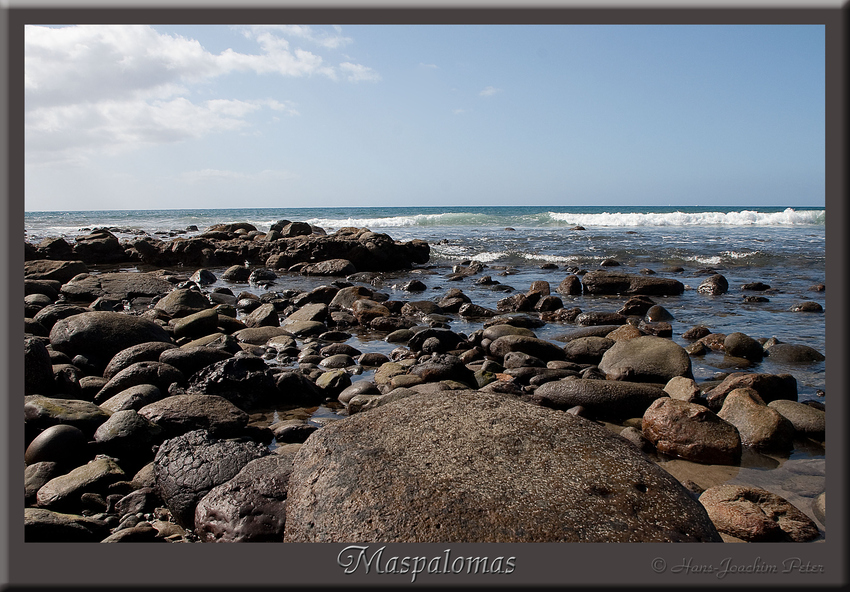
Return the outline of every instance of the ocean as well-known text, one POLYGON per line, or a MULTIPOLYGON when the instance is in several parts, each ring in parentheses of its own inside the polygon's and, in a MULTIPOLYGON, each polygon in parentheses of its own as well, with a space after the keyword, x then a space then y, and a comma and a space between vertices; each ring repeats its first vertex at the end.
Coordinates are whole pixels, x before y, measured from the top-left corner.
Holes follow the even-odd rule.
MULTIPOLYGON (((613 258, 620 266, 603 268, 637 274, 649 269, 664 277, 674 277, 687 286, 683 295, 658 298, 673 316, 673 339, 684 346, 681 333, 699 323, 716 333, 743 332, 755 338, 765 337, 812 347, 825 354, 825 313, 791 313, 791 307, 805 300, 817 301, 826 310, 825 292, 811 291, 812 286, 825 283, 825 209, 772 207, 574 207, 522 206, 518 207, 411 207, 81 211, 77 212, 26 212, 24 221, 27 241, 35 243, 48 236, 74 237, 96 227, 109 227, 121 239, 147 234, 166 239, 170 236, 192 236, 217 223, 248 222, 263 232, 278 220, 305 221, 330 233, 342 227, 366 227, 404 241, 421 238, 431 245, 431 261, 413 275, 427 284, 428 293, 408 293, 399 289, 411 272, 385 274, 383 289, 395 299, 437 299, 451 287, 462 288, 477 304, 493 308, 509 287, 524 293, 533 281, 548 280, 553 291, 565 276, 575 271, 599 269, 602 262, 613 258), (487 266, 477 277, 488 274, 499 284, 486 286, 475 285, 474 278, 462 283, 444 281, 454 265, 475 260, 487 266), (710 269, 726 276, 730 290, 721 296, 706 296, 695 291, 710 269), (768 302, 745 303, 741 286, 754 281, 769 284, 768 302), (685 271, 671 273, 663 270, 678 267, 685 271)), ((791 372, 797 379, 801 399, 825 400, 825 362, 791 368, 766 360, 751 370, 774 373, 791 372)), ((589 311, 614 312, 621 306, 621 299, 583 295, 564 298, 566 307, 589 311)), ((694 374, 700 381, 730 370, 720 355, 694 358, 694 374)), ((282 274, 274 288, 309 288, 329 280, 282 274)), ((573 327, 551 324, 537 331, 539 337, 553 339, 573 327)), ((458 319, 452 322, 453 331, 473 331, 475 326, 458 319)), ((381 352, 388 344, 372 343, 381 352)))

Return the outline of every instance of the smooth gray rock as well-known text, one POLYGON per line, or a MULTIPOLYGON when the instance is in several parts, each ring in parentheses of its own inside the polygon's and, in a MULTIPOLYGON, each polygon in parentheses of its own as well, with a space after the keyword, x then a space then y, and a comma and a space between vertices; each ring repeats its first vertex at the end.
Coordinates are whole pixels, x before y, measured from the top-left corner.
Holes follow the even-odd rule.
POLYGON ((543 383, 531 394, 527 396, 528 400, 542 406, 565 410, 577 406, 583 406, 587 413, 594 417, 618 419, 642 416, 651 403, 661 397, 667 397, 666 393, 656 386, 634 382, 587 379, 567 379, 543 383))
POLYGON ((288 489, 285 542, 462 542, 721 541, 700 504, 672 477, 615 434, 588 420, 530 405, 511 396, 473 391, 443 391, 391 403, 325 426, 304 443, 295 458, 288 489))
POLYGON ((679 376, 693 378, 690 356, 681 346, 669 339, 653 336, 643 336, 617 342, 604 353, 597 367, 611 379, 638 382, 648 382, 666 384, 672 377, 679 376))

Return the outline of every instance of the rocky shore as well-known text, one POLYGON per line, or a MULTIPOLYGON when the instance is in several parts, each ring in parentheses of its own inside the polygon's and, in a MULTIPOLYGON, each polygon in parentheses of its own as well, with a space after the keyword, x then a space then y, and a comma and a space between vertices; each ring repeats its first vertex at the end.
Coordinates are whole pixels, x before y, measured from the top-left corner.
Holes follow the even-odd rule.
MULTIPOLYGON (((109 229, 94 229, 73 243, 54 238, 27 245, 25 268, 25 537, 27 541, 150 542, 713 542, 822 540, 825 511, 824 489, 813 493, 810 507, 801 508, 759 486, 721 483, 704 488, 665 469, 667 460, 709 467, 736 467, 752 454, 787 454, 801 443, 825 446, 825 405, 800 400, 794 375, 758 372, 758 363, 767 356, 803 365, 823 361, 823 354, 805 346, 736 333, 717 334, 700 325, 685 330, 686 348, 672 341, 672 317, 657 297, 681 294, 686 287, 676 279, 601 269, 563 275, 557 287, 541 280, 502 298, 494 309, 473 302, 462 286, 489 281, 484 265, 462 261, 444 279, 458 284, 429 300, 414 273, 402 288, 405 299, 393 299, 373 281, 380 272, 410 270, 429 261, 429 245, 422 241, 399 242, 364 228, 344 228, 330 235, 308 224, 283 220, 263 234, 249 224, 218 225, 192 237, 118 239, 109 229), (697 383, 691 359, 710 351, 748 362, 750 369, 697 383), (610 312, 584 311, 565 303, 568 295, 608 295, 610 312), (306 290, 287 288, 288 278, 310 276, 326 282, 306 290), (537 336, 547 323, 564 326, 557 341, 537 336), (153 271, 116 271, 110 264, 142 264, 153 271), (478 328, 465 334, 451 329, 458 318, 478 328), (354 333, 377 345, 374 349, 350 345, 354 333)), ((708 296, 730 289, 722 274, 711 274, 697 289, 708 296)))

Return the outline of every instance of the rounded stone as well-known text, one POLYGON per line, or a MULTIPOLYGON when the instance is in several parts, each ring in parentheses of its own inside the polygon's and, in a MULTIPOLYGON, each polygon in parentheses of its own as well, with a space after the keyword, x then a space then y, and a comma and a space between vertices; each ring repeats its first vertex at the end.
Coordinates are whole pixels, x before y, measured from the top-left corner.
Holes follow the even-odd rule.
POLYGON ((71 425, 60 424, 49 427, 32 440, 25 452, 25 463, 29 465, 40 462, 55 462, 61 465, 73 464, 84 459, 87 454, 86 447, 89 439, 82 430, 71 425))

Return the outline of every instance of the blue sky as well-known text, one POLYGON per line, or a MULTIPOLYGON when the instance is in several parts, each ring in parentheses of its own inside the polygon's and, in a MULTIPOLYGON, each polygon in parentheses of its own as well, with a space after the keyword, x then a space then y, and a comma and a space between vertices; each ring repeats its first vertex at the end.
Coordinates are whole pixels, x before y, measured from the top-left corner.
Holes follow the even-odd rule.
POLYGON ((25 34, 25 210, 49 210, 430 205, 733 205, 824 206, 825 77, 824 27, 820 25, 537 25, 152 26, 27 27, 25 34))

